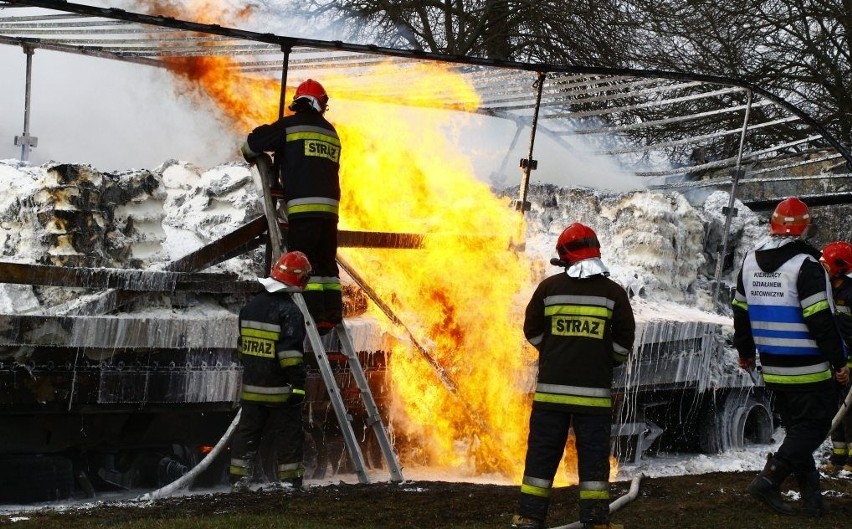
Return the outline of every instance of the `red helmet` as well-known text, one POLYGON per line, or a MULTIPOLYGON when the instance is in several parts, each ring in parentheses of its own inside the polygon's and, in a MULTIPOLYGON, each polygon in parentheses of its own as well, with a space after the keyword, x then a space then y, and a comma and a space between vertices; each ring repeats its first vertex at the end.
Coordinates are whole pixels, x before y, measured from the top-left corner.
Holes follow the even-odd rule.
POLYGON ((795 197, 790 197, 779 203, 775 209, 770 221, 770 234, 785 235, 801 236, 811 223, 811 219, 807 205, 799 199, 795 197))
POLYGON ((556 250, 560 259, 570 265, 582 260, 591 258, 600 257, 600 244, 594 231, 589 227, 579 223, 573 223, 565 228, 557 240, 556 250))
POLYGON ((302 289, 306 286, 312 270, 311 266, 306 255, 299 251, 292 251, 281 256, 278 260, 272 267, 270 273, 270 277, 275 280, 284 284, 302 289))
POLYGON ((852 244, 842 241, 838 241, 827 244, 822 250, 822 255, 820 261, 828 272, 830 277, 833 278, 844 275, 852 269, 852 244))
POLYGON ((321 113, 326 110, 329 97, 322 85, 318 82, 312 79, 308 79, 299 85, 296 89, 290 109, 293 110, 299 100, 307 100, 314 109, 321 113))

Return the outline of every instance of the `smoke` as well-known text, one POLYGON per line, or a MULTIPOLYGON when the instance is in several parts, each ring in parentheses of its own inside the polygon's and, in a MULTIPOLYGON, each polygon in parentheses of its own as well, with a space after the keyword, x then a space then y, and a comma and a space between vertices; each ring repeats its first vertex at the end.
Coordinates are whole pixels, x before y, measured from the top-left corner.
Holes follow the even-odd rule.
MULTIPOLYGON (((115 170, 133 168, 152 168, 171 158, 178 158, 202 166, 214 166, 237 157, 239 143, 219 121, 218 111, 209 106, 179 98, 169 74, 159 69, 120 62, 36 49, 33 58, 30 115, 30 134, 38 138, 38 144, 30 153, 29 160, 34 166, 52 161, 90 164, 102 170, 115 170)), ((0 85, 0 97, 5 102, 0 107, 0 159, 20 158, 21 148, 14 145, 14 137, 23 133, 26 57, 19 47, 0 46, 0 59, 5 79, 0 85)))

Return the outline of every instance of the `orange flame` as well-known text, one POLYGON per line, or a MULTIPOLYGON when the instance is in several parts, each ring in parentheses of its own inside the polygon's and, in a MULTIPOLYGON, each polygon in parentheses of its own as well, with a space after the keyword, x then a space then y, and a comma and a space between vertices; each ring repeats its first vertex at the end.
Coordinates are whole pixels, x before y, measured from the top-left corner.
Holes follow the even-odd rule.
MULTIPOLYGON (((341 177, 341 229, 411 232, 426 234, 421 250, 346 250, 346 257, 417 338, 425 354, 444 369, 443 377, 402 337, 391 354, 389 369, 394 397, 391 420, 403 464, 453 467, 473 474, 496 473, 518 480, 522 476, 536 354, 521 334, 522 313, 537 266, 512 249, 512 240, 524 231, 523 218, 475 178, 471 159, 460 149, 446 112, 412 107, 447 108, 448 104, 423 97, 439 85, 443 94, 452 93, 450 107, 474 110, 480 101, 474 89, 448 65, 425 63, 407 67, 406 83, 411 99, 383 101, 382 75, 396 72, 397 66, 382 63, 361 78, 325 76, 320 80, 332 98, 328 118, 334 123, 342 140, 341 177), (357 92, 358 100, 347 98, 357 92)), ((171 70, 193 94, 197 89, 218 105, 239 136, 255 126, 273 121, 278 115, 279 81, 241 73, 226 57, 176 58, 168 62, 171 70)), ((564 462, 569 482, 576 482, 576 460, 570 449, 564 462)), ((194 2, 206 5, 204 13, 222 13, 207 2, 194 2)), ((389 334, 398 331, 386 323, 389 334)), ((235 141, 235 154, 242 137, 235 141)))

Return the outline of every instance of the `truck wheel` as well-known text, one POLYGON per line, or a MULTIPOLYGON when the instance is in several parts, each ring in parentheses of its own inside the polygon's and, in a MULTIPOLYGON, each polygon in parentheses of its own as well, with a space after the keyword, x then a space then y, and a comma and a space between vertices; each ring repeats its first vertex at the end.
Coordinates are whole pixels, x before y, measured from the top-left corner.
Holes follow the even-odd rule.
POLYGON ((319 460, 319 453, 314 438, 308 429, 304 429, 303 455, 304 477, 310 479, 317 479, 316 477, 319 460))
POLYGON ((72 494, 74 487, 73 469, 71 460, 62 456, 42 455, 20 455, 0 458, 0 504, 19 503, 28 503, 69 499, 72 494))
POLYGON ((375 469, 380 470, 384 469, 386 464, 381 447, 372 429, 371 429, 366 432, 366 437, 361 446, 366 465, 368 469, 375 469))
POLYGON ((710 454, 718 453, 731 449, 741 449, 747 444, 770 444, 773 431, 773 424, 771 407, 767 398, 763 395, 747 392, 735 391, 727 394, 721 403, 708 403, 702 414, 699 425, 699 442, 702 452, 710 454))
POLYGON ((304 448, 305 477, 309 479, 321 479, 326 478, 329 462, 328 450, 326 444, 326 439, 322 428, 318 426, 305 427, 306 436, 304 448))

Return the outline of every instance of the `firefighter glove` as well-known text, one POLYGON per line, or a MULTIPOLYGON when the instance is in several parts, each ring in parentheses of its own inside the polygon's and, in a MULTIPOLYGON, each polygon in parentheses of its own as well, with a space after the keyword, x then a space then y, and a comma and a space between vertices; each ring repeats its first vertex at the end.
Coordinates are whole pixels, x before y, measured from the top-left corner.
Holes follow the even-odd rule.
POLYGON ((305 390, 300 388, 293 387, 291 390, 291 393, 287 401, 289 405, 290 404, 295 405, 303 403, 305 399, 305 390))
POLYGON ((264 153, 256 153, 250 149, 246 141, 241 147, 241 152, 245 160, 250 164, 254 164, 259 156, 264 153))

